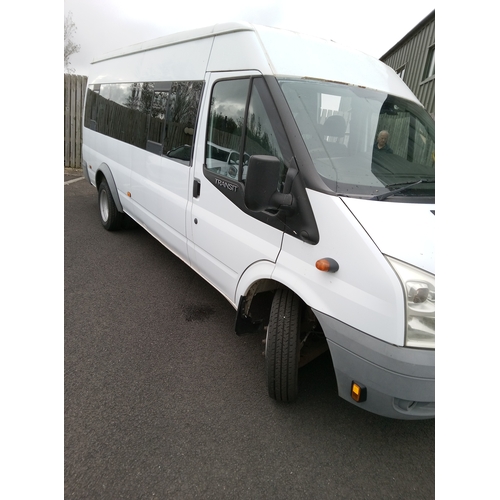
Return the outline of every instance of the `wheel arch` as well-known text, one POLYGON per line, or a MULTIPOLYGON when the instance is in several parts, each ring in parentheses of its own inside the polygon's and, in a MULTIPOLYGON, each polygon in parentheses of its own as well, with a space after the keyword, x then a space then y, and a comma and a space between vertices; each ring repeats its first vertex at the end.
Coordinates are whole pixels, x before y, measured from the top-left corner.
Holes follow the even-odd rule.
POLYGON ((278 289, 288 289, 298 297, 303 305, 317 321, 316 316, 309 302, 311 298, 311 291, 299 286, 298 280, 277 280, 273 274, 275 268, 275 264, 271 262, 261 261, 249 267, 242 276, 238 284, 235 295, 235 303, 237 306, 237 311, 235 329, 237 334, 250 333, 262 329, 255 323, 259 323, 263 320, 267 321, 274 293, 278 289))
POLYGON ((112 196, 116 206, 119 212, 123 213, 123 208, 119 198, 118 192, 115 181, 110 168, 106 163, 101 163, 98 168, 96 172, 95 177, 96 188, 98 189, 103 179, 105 179, 109 187, 110 192, 112 196))

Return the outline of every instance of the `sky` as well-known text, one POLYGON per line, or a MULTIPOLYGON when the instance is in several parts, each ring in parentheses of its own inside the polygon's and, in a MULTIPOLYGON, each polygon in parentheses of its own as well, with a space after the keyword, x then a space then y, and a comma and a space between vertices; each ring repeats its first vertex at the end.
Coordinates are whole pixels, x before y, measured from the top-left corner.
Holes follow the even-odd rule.
POLYGON ((129 0, 64 0, 64 15, 70 12, 77 29, 72 41, 80 46, 80 51, 71 57, 70 62, 75 74, 88 75, 90 64, 94 58, 112 50, 173 33, 229 21, 244 21, 293 30, 330 39, 379 58, 390 49, 425 17, 435 9, 436 0, 421 0, 411 3, 398 0, 374 1, 360 0, 353 2, 334 0, 309 0, 292 2, 283 0, 253 0, 249 2, 238 2, 234 0, 191 1, 129 0))

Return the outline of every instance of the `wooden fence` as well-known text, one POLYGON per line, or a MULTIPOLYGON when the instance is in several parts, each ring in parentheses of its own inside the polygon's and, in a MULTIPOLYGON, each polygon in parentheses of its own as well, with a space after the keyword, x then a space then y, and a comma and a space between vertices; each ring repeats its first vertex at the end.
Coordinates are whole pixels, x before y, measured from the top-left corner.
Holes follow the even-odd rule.
POLYGON ((82 117, 84 100, 87 81, 87 77, 83 76, 64 74, 64 168, 81 168, 82 123, 82 117))

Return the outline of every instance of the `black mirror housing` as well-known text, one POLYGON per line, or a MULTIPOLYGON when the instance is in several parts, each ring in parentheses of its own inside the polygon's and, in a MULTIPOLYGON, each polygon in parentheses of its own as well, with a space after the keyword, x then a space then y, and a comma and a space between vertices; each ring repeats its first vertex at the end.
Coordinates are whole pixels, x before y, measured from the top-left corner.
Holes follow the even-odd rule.
POLYGON ((291 206, 293 199, 291 194, 286 194, 280 193, 277 189, 280 175, 281 161, 277 158, 273 156, 263 155, 252 155, 249 160, 247 175, 245 183, 245 189, 244 202, 248 209, 253 211, 260 212, 267 210, 277 210, 284 206, 291 206))

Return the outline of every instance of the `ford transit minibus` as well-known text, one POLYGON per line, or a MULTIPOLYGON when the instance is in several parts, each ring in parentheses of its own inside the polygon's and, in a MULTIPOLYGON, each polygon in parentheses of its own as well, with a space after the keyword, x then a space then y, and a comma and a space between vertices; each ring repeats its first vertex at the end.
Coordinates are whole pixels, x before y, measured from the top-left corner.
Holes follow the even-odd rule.
POLYGON ((388 417, 403 419, 433 418, 435 410, 435 287, 434 246, 435 154, 434 121, 394 71, 376 59, 327 40, 284 30, 241 23, 228 23, 164 37, 110 53, 94 60, 88 80, 83 131, 83 168, 86 178, 96 188, 102 225, 109 231, 118 230, 129 216, 211 284, 234 306, 236 334, 265 334, 265 362, 268 395, 285 403, 297 399, 301 366, 322 353, 331 354, 339 396, 362 409, 388 417))

